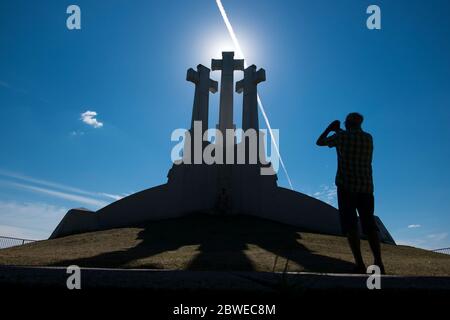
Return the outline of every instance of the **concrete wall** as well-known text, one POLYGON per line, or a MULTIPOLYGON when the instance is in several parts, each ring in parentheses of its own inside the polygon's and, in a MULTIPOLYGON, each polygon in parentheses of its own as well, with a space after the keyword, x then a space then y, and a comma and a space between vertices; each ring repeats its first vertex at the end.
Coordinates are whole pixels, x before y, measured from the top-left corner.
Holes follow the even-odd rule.
MULTIPOLYGON (((55 238, 77 233, 136 225, 148 221, 179 217, 194 212, 213 212, 215 192, 203 193, 199 191, 204 189, 193 188, 188 192, 175 184, 165 184, 133 194, 113 203, 95 212, 78 209, 73 209, 68 212, 50 237, 55 238)), ((321 201, 298 192, 279 187, 272 188, 269 182, 268 186, 263 184, 257 189, 257 193, 252 189, 253 198, 259 194, 258 198, 247 201, 243 197, 234 203, 240 206, 238 210, 232 210, 233 213, 247 214, 300 227, 313 232, 336 235, 341 235, 339 214, 337 209, 321 201)), ((387 230, 378 217, 377 222, 380 228, 380 235, 383 241, 389 243, 395 243, 387 230)), ((244 196, 249 196, 251 194, 244 193, 244 196)))
POLYGON ((84 209, 73 209, 69 210, 50 236, 50 239, 57 238, 73 234, 88 232, 98 230, 99 228, 98 217, 98 213, 94 212, 84 209))

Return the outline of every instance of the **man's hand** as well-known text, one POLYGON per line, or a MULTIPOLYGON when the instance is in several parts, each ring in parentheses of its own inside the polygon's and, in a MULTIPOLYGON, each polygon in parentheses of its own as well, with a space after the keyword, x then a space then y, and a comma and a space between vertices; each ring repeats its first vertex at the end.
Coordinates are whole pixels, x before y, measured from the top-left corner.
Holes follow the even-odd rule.
POLYGON ((340 121, 338 120, 333 121, 327 128, 327 131, 334 131, 336 132, 340 130, 340 121))

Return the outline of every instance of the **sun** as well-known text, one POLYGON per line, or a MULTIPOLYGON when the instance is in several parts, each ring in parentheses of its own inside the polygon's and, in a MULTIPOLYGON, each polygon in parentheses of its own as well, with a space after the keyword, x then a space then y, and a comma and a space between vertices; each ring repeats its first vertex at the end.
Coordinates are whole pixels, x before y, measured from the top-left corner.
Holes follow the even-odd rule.
POLYGON ((243 57, 238 57, 236 53, 236 49, 231 39, 226 34, 222 37, 211 37, 208 41, 203 43, 201 47, 202 54, 208 59, 215 58, 222 58, 222 52, 227 51, 235 51, 235 58, 241 58, 243 57))

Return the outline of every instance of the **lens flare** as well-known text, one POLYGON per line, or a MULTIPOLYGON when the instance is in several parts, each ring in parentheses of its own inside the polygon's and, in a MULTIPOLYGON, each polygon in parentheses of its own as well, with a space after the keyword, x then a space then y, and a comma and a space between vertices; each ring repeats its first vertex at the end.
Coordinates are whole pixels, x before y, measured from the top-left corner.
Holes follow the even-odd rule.
MULTIPOLYGON (((244 66, 247 67, 247 65, 244 54, 235 33, 233 28, 229 20, 225 10, 222 4, 221 0, 216 0, 216 3, 221 14, 229 34, 233 42, 237 56, 237 58, 244 59, 244 66)), ((293 191, 293 186, 285 165, 283 161, 279 150, 279 146, 275 142, 275 138, 263 105, 259 95, 259 93, 257 99, 259 108, 262 114, 268 129, 275 148, 276 153, 280 161, 280 163, 286 176, 289 186, 293 191)))

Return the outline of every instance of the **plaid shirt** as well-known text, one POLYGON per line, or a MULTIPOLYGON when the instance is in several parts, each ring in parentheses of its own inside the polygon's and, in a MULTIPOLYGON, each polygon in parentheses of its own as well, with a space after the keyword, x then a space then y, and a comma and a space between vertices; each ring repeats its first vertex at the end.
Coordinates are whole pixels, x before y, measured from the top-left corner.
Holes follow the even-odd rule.
POLYGON ((338 187, 341 187, 351 192, 373 193, 372 164, 373 144, 373 140, 371 135, 361 130, 356 130, 344 131, 342 130, 326 139, 326 144, 330 147, 336 147, 338 159, 338 168, 335 182, 338 187))

